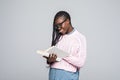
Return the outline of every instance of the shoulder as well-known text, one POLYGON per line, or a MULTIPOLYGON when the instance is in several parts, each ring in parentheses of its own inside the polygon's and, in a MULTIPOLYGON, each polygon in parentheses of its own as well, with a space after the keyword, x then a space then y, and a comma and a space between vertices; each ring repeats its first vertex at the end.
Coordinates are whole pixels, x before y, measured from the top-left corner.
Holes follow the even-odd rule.
POLYGON ((75 28, 75 30, 72 36, 77 39, 86 39, 85 35, 81 33, 77 30, 75 28))

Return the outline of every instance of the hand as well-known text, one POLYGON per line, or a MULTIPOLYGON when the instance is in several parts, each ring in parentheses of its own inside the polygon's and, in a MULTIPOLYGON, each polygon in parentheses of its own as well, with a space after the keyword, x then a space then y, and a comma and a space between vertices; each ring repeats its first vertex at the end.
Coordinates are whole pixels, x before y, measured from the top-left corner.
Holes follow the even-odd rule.
POLYGON ((55 62, 56 62, 57 55, 55 54, 49 54, 49 57, 43 56, 43 57, 47 59, 47 64, 51 64, 55 62))

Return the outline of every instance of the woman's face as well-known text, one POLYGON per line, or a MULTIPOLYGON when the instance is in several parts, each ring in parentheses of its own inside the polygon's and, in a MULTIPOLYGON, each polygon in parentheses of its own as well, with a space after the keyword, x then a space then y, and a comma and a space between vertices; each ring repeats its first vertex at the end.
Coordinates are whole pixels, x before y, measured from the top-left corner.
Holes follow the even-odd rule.
POLYGON ((65 17, 58 17, 60 18, 56 19, 55 23, 55 27, 59 32, 60 33, 63 35, 67 33, 69 28, 68 23, 69 20, 64 18, 65 17))

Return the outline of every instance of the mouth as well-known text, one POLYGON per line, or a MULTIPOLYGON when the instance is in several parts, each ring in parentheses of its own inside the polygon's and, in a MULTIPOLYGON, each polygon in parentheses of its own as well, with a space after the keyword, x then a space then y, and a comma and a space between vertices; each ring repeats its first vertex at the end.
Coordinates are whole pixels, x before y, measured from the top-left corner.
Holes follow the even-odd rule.
POLYGON ((64 31, 59 31, 59 33, 63 35, 67 33, 64 31))

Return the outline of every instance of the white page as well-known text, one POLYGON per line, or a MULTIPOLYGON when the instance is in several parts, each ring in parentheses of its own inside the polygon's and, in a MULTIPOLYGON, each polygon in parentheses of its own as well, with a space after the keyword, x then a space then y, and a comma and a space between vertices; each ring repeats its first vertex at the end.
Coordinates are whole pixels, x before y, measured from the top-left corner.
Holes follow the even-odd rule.
POLYGON ((55 60, 60 61, 61 59, 62 58, 63 58, 69 55, 68 54, 68 53, 54 46, 51 47, 46 50, 38 50, 37 53, 42 55, 43 56, 47 56, 48 58, 49 54, 51 54, 53 53, 57 55, 57 59, 55 60))

